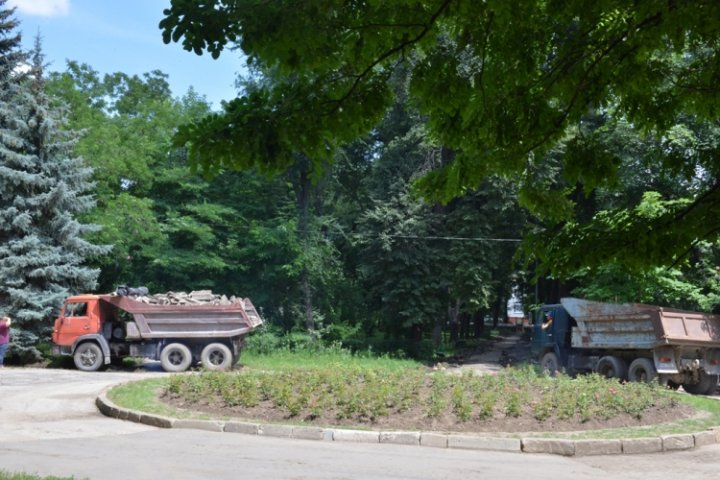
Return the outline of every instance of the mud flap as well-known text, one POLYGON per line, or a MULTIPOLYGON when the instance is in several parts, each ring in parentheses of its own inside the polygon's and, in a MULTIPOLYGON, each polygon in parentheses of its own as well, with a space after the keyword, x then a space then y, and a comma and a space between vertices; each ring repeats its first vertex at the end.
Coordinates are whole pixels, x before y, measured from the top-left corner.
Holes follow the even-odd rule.
POLYGON ((720 375, 720 349, 708 349, 705 353, 704 369, 708 374, 715 375, 720 375))
POLYGON ((677 374, 679 371, 676 363, 675 352, 672 346, 662 346, 654 349, 653 354, 655 366, 658 374, 677 374))

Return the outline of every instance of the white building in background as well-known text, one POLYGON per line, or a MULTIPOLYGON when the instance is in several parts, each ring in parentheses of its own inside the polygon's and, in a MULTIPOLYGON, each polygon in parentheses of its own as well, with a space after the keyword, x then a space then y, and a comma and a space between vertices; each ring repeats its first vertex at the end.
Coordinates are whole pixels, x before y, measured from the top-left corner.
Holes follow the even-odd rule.
POLYGON ((521 300, 513 293, 508 301, 507 306, 507 311, 508 323, 515 325, 528 325, 527 316, 523 310, 523 306, 521 300))

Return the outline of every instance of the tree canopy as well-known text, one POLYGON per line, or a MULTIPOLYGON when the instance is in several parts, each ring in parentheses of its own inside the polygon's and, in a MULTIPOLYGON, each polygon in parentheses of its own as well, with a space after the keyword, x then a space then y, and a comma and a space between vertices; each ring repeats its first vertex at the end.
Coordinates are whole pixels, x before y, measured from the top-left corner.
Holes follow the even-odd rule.
MULTIPOLYGON (((240 47, 251 65, 279 72, 278 80, 226 103, 223 113, 214 114, 181 129, 175 140, 190 147, 190 157, 205 173, 254 167, 266 172, 282 171, 292 164, 294 152, 305 152, 319 170, 340 145, 356 139, 374 128, 393 101, 392 72, 400 65, 409 72, 408 98, 424 116, 429 140, 454 152, 451 159, 418 180, 416 186, 428 198, 445 202, 458 195, 478 188, 485 179, 495 174, 515 180, 522 205, 565 230, 550 253, 539 260, 554 268, 555 253, 576 245, 581 238, 598 241, 593 232, 614 236, 610 258, 633 268, 651 263, 676 263, 699 239, 716 240, 719 232, 720 160, 713 145, 701 152, 689 148, 680 153, 660 150, 653 162, 677 177, 686 174, 690 164, 701 181, 682 198, 648 197, 641 203, 587 222, 589 229, 571 223, 579 198, 616 181, 623 157, 610 149, 597 149, 583 132, 587 115, 611 112, 615 121, 625 121, 640 133, 667 139, 681 116, 716 122, 720 105, 720 4, 711 0, 570 2, 527 0, 514 1, 404 0, 389 2, 324 0, 320 2, 216 0, 201 3, 173 0, 160 24, 165 42, 181 42, 186 50, 218 56, 228 47, 240 47), (558 146, 562 146, 561 160, 553 171, 561 181, 541 175, 558 146)), ((586 247, 574 251, 573 265, 593 255, 586 247)))

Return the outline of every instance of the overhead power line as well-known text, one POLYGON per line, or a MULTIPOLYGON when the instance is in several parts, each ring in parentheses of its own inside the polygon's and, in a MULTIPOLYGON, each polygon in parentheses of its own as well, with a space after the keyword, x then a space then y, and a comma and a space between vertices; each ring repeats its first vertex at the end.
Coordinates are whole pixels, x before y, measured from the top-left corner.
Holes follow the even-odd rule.
POLYGON ((395 235, 389 234, 387 235, 378 235, 377 237, 397 238, 408 239, 431 240, 465 241, 497 242, 521 242, 521 239, 505 238, 476 237, 460 237, 438 236, 427 236, 405 235, 395 235))

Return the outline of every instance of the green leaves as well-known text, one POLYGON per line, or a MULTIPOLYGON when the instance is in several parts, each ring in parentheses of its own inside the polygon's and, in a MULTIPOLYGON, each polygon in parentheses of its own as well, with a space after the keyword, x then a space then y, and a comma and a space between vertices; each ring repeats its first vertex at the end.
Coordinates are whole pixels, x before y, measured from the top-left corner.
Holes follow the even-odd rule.
MULTIPOLYGON (((193 160, 207 173, 216 173, 222 166, 236 168, 258 167, 268 172, 283 171, 292 161, 291 152, 304 152, 320 167, 334 147, 355 139, 372 129, 391 102, 387 75, 399 66, 410 73, 409 99, 426 117, 430 139, 455 151, 455 158, 417 185, 429 199, 445 201, 477 188, 485 177, 498 174, 517 180, 525 191, 527 161, 545 156, 589 111, 615 104, 620 116, 647 130, 669 128, 680 110, 714 120, 720 97, 710 82, 717 77, 717 2, 644 2, 641 6, 602 0, 591 5, 524 0, 511 5, 499 0, 457 3, 438 0, 387 2, 257 2, 230 0, 201 3, 174 1, 161 24, 165 41, 182 41, 186 50, 206 50, 215 55, 237 40, 252 65, 264 72, 275 71, 275 81, 258 96, 246 95, 224 113, 183 131, 177 142, 190 145, 193 160)), ((584 141, 567 145, 582 162, 570 160, 564 173, 570 182, 583 181, 586 192, 613 180, 620 156, 584 141)), ((526 194, 525 205, 543 216, 550 210, 539 195, 526 194)))
POLYGON ((162 12, 167 16, 159 24, 159 28, 163 29, 163 39, 164 43, 177 42, 184 37, 183 46, 186 50, 192 51, 199 56, 206 50, 216 59, 229 41, 233 42, 236 38, 237 32, 232 23, 226 21, 235 18, 227 7, 234 2, 229 2, 221 0, 212 0, 200 3, 190 0, 171 0, 171 9, 166 9, 162 12), (184 12, 180 14, 174 13, 174 9, 179 9, 184 12), (202 30, 202 36, 198 34, 202 30))
POLYGON ((523 249, 528 256, 540 260, 545 268, 552 266, 552 271, 560 275, 569 275, 583 267, 595 269, 605 264, 616 262, 630 269, 640 269, 647 265, 668 265, 678 262, 689 253, 689 248, 702 238, 716 234, 720 226, 715 219, 720 212, 717 205, 718 189, 692 200, 663 200, 657 192, 649 192, 644 195, 641 203, 632 208, 598 212, 588 224, 568 222, 559 231, 551 233, 546 231, 534 233, 528 236, 523 249))

